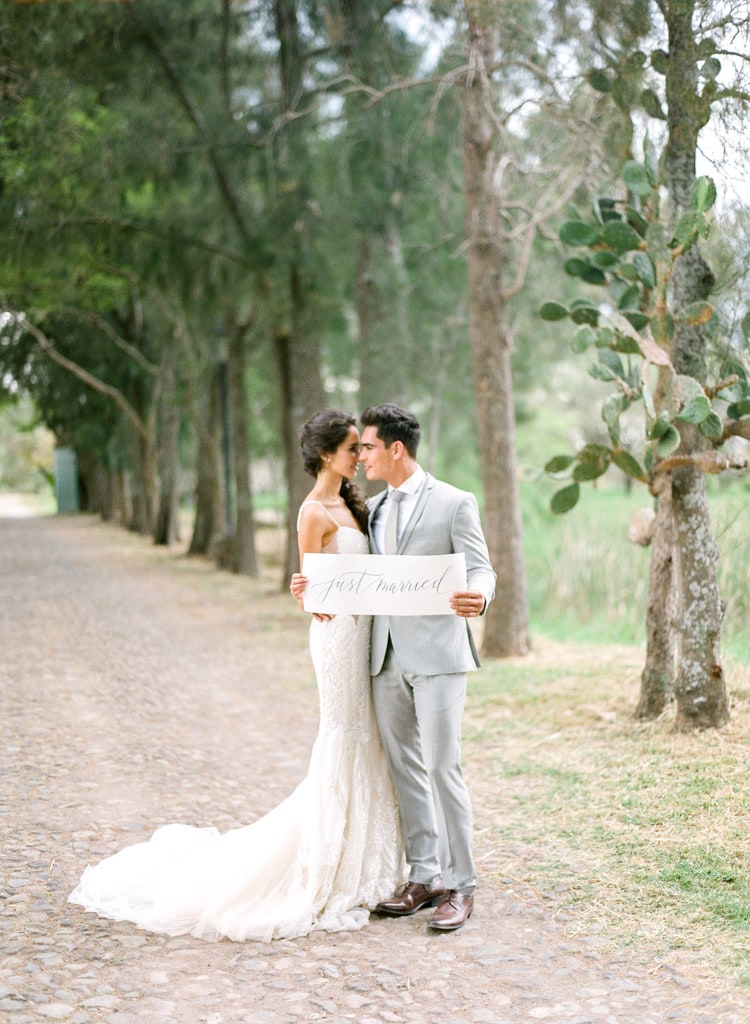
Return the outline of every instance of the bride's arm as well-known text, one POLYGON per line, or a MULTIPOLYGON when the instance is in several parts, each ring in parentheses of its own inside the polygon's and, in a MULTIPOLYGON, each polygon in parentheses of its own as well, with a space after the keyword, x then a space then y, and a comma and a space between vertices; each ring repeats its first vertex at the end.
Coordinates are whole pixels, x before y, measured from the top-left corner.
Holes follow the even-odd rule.
MULTIPOLYGON (((299 521, 298 532, 298 544, 300 564, 302 566, 305 553, 321 553, 324 546, 330 538, 331 528, 330 521, 321 508, 311 504, 302 509, 299 521)), ((290 591, 297 601, 300 608, 304 610, 303 597, 307 579, 302 573, 294 573, 290 583, 290 591)), ((313 613, 313 617, 321 621, 332 619, 333 615, 321 613, 313 613)))

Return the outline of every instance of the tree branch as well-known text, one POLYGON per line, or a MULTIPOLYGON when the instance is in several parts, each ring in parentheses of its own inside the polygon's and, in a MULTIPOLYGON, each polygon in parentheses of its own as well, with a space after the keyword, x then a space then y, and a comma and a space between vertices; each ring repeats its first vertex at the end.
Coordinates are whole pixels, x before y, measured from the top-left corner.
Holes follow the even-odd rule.
POLYGON ((11 313, 12 320, 22 331, 31 335, 45 354, 53 361, 68 371, 97 392, 111 398, 121 411, 138 435, 145 440, 149 439, 148 429, 139 415, 119 390, 100 380, 84 368, 58 351, 44 333, 26 318, 25 314, 11 313))
POLYGON ((724 428, 721 439, 721 443, 731 437, 739 437, 750 442, 750 416, 745 416, 738 420, 728 420, 724 422, 724 428))
POLYGON ((248 266, 252 266, 252 261, 246 256, 232 249, 196 237, 173 232, 165 232, 145 223, 131 220, 98 216, 86 216, 88 217, 65 218, 57 223, 53 233, 64 228, 91 225, 101 225, 113 227, 124 231, 141 232, 168 242, 176 242, 180 244, 203 249, 207 252, 220 256, 232 262, 248 266))
POLYGON ((95 326, 110 338, 113 343, 130 358, 134 360, 144 371, 154 376, 158 373, 158 366, 150 361, 137 349, 118 334, 111 325, 102 317, 94 312, 70 307, 62 307, 57 311, 74 319, 86 321, 95 326))
POLYGON ((750 459, 731 459, 723 453, 713 449, 701 452, 697 452, 689 455, 675 455, 662 460, 653 470, 652 479, 667 474, 676 469, 691 466, 706 474, 715 475, 730 469, 747 469, 750 464, 750 459))
POLYGON ((505 302, 518 293, 524 284, 531 257, 533 244, 538 228, 554 214, 564 207, 578 186, 581 178, 574 169, 562 172, 556 180, 548 188, 532 212, 528 221, 521 226, 517 226, 511 234, 515 238, 520 234, 522 238, 521 251, 516 260, 516 270, 513 281, 502 291, 505 302))
POLYGON ((711 100, 712 104, 729 99, 735 99, 745 103, 750 102, 750 92, 736 88, 726 88, 716 92, 711 100))
MULTIPOLYGON (((122 0, 123 5, 138 28, 146 44, 154 53, 177 99, 201 138, 207 139, 208 135, 207 127, 202 114, 185 87, 176 67, 153 32, 148 28, 132 0, 122 0)), ((215 147, 208 143, 206 149, 207 155, 223 200, 240 238, 245 248, 249 253, 258 246, 258 241, 251 233, 246 222, 237 195, 230 182, 225 167, 219 158, 215 147)))

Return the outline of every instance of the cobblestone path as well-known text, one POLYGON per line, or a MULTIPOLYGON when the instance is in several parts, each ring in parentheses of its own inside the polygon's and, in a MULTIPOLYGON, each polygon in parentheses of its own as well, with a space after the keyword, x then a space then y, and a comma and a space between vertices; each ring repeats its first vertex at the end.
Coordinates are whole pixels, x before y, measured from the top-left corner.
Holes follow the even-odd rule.
POLYGON ((65 901, 86 863, 146 836, 168 820, 235 828, 274 806, 302 778, 316 726, 316 701, 307 652, 305 619, 268 583, 222 575, 199 563, 172 555, 89 518, 22 518, 0 502, 0 837, 0 1023, 9 1024, 61 1020, 76 1024, 299 1024, 305 1022, 376 1024, 534 1024, 746 1024, 749 1004, 684 968, 641 962, 636 953, 613 955, 596 937, 570 939, 540 901, 499 882, 482 885, 473 918, 458 934, 428 934, 423 914, 401 920, 373 918, 363 931, 258 945, 164 938, 90 916, 65 901))

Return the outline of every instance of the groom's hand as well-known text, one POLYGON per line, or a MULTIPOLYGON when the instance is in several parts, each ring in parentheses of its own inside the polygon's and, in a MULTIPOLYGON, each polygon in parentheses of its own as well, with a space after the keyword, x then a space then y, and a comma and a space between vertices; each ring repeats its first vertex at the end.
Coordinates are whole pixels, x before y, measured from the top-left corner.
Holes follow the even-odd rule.
POLYGON ((450 606, 456 615, 462 617, 476 617, 481 615, 484 610, 485 604, 485 599, 483 593, 467 591, 465 592, 454 592, 449 599, 450 606))

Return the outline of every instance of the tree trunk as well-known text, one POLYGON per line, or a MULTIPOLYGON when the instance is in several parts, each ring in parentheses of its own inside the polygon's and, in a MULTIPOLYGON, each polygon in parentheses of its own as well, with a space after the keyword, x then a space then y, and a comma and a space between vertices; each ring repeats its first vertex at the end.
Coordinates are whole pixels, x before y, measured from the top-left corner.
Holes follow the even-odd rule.
POLYGON ((654 534, 651 548, 649 596, 647 614, 647 644, 646 661, 641 677, 641 688, 639 702, 635 712, 636 720, 653 720, 663 712, 674 695, 675 647, 673 598, 674 592, 674 547, 671 488, 667 480, 658 495, 654 534))
MULTIPOLYGON (((287 549, 280 586, 285 591, 290 576, 299 566, 296 524, 297 511, 311 485, 310 478, 305 475, 300 454, 299 431, 304 421, 326 403, 321 381, 319 328, 315 321, 313 280, 317 272, 317 261, 311 251, 313 224, 310 212, 310 161, 306 134, 307 120, 291 118, 278 138, 280 173, 288 175, 290 190, 285 198, 290 242, 285 271, 285 307, 275 318, 274 341, 279 377, 281 400, 281 434, 289 502, 286 519, 287 549)), ((276 32, 279 42, 279 69, 281 81, 283 112, 292 112, 304 95, 304 56, 300 39, 296 0, 274 0, 276 32)))
POLYGON ((246 386, 247 358, 244 326, 232 322, 229 332, 228 358, 232 461, 236 503, 235 526, 231 544, 231 567, 233 572, 254 576, 258 575, 258 565, 256 557, 252 491, 250 469, 250 433, 248 400, 246 386))
POLYGON ((318 346, 306 344, 291 333, 276 336, 275 345, 281 395, 280 409, 281 417, 280 428, 289 502, 286 514, 287 547, 281 586, 285 590, 291 575, 299 569, 296 523, 298 510, 312 484, 311 478, 305 473, 302 463, 299 436, 300 427, 312 414, 324 405, 324 396, 320 379, 318 346))
POLYGON ((101 514, 104 521, 116 522, 125 528, 129 528, 133 518, 133 504, 131 482, 131 474, 127 471, 120 469, 106 469, 100 465, 98 472, 98 490, 101 497, 101 514))
MULTIPOLYGON (((718 549, 711 528, 704 475, 696 468, 689 466, 672 471, 672 506, 674 522, 676 584, 679 597, 679 654, 675 687, 678 727, 687 729, 721 726, 729 716, 720 652, 721 627, 723 612, 717 578, 718 549)), ((705 120, 698 91, 698 64, 693 27, 694 0, 671 0, 665 7, 669 41, 669 57, 666 80, 669 131, 666 152, 666 166, 673 218, 690 208, 690 194, 696 177, 695 166, 698 134, 705 120)), ((696 245, 676 260, 672 282, 674 303, 677 310, 708 296, 714 280, 696 245)), ((672 348, 672 363, 677 373, 691 376, 702 382, 706 379, 706 340, 703 328, 677 322, 672 348)), ((696 455, 711 445, 695 427, 682 422, 680 455, 696 455)))
POLYGON ((466 202, 466 233, 468 244, 469 329, 476 394, 478 434, 485 502, 485 527, 491 560, 498 575, 497 595, 486 616, 482 653, 492 657, 525 655, 529 649, 528 618, 519 488, 516 469, 515 424, 509 329, 506 321, 503 285, 509 257, 501 242, 499 218, 501 200, 493 188, 498 143, 488 103, 490 84, 486 69, 495 59, 498 13, 483 3, 465 0, 469 34, 469 71, 464 92, 463 117, 463 150, 466 202))
MULTIPOLYGON (((358 324, 360 373, 359 408, 389 400, 407 407, 413 399, 406 374, 394 373, 394 366, 408 364, 414 357, 408 318, 409 282, 397 212, 399 181, 397 149, 399 145, 388 102, 369 104, 354 91, 344 101, 347 128, 341 144, 354 154, 349 161, 351 199, 358 246, 353 285, 354 301, 358 324)), ((393 43, 384 15, 388 5, 381 2, 368 4, 339 0, 340 53, 343 66, 352 77, 374 89, 386 88, 393 72, 383 55, 393 43)))
POLYGON ((160 442, 158 448, 159 476, 161 484, 158 509, 154 529, 154 543, 169 546, 179 541, 179 445, 180 413, 176 398, 176 356, 173 340, 165 352, 161 371, 162 377, 159 402, 160 408, 160 442))
POLYGON ((172 407, 168 410, 159 450, 160 478, 161 484, 158 508, 154 528, 154 544, 169 546, 180 540, 179 519, 179 458, 178 447, 179 425, 179 411, 172 403, 172 407))
POLYGON ((188 554, 212 556, 214 544, 226 530, 224 479, 222 471, 220 389, 218 366, 210 374, 207 399, 206 423, 196 422, 196 431, 198 440, 195 520, 188 554))
MULTIPOLYGON (((359 399, 361 408, 383 401, 383 373, 388 367, 388 353, 384 349, 384 343, 387 339, 384 327, 386 320, 385 306, 386 300, 377 267, 383 256, 379 240, 373 235, 360 238, 354 281, 354 302, 358 326, 358 347, 360 356, 359 399)), ((389 393, 389 400, 400 401, 389 393)))
POLYGON ((393 217, 389 213, 383 232, 361 239, 355 275, 354 294, 359 330, 360 374, 360 403, 362 407, 387 401, 408 406, 411 397, 406 389, 407 375, 392 372, 394 365, 401 361, 405 363, 409 360, 409 335, 407 306, 408 280, 399 231, 393 217))
POLYGON ((78 449, 77 454, 81 499, 81 512, 103 515, 105 504, 104 474, 101 465, 90 451, 82 451, 78 449))
POLYGON ((718 549, 710 527, 704 474, 692 466, 673 471, 672 487, 675 528, 677 536, 679 591, 681 597, 678 666, 675 690, 677 705, 676 726, 682 729, 699 729, 721 726, 729 720, 729 711, 720 653, 721 626, 723 617, 723 608, 716 577, 718 549))
POLYGON ((134 438, 134 447, 136 448, 135 469, 132 474, 132 515, 128 526, 131 531, 143 534, 153 534, 158 492, 156 466, 156 454, 153 439, 139 435, 134 438))

